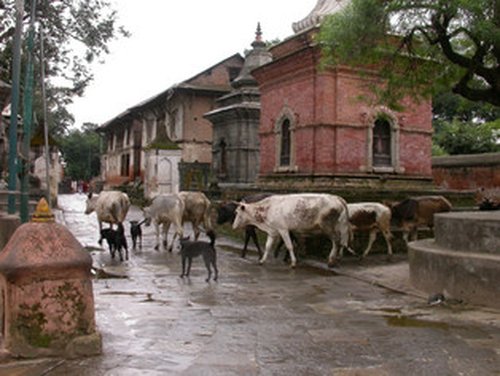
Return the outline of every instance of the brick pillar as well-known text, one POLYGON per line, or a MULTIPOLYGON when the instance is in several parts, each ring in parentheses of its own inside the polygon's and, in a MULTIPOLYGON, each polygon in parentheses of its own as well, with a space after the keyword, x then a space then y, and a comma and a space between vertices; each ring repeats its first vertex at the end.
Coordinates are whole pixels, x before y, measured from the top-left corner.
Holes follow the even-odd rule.
POLYGON ((0 255, 0 289, 2 300, 3 327, 1 328, 3 339, 3 350, 17 357, 33 357, 54 356, 75 357, 101 354, 102 342, 100 334, 96 331, 93 292, 91 276, 92 259, 78 241, 65 226, 55 223, 46 201, 42 198, 38 205, 31 222, 21 225, 12 236, 0 255))

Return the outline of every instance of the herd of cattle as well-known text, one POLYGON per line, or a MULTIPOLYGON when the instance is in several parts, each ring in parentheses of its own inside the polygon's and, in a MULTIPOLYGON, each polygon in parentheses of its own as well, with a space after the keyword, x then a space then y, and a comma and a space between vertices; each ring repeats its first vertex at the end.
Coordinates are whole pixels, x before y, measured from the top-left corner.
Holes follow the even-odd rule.
MULTIPOLYGON (((375 202, 347 203, 342 197, 330 194, 310 193, 298 194, 258 194, 245 197, 238 202, 227 202, 217 206, 217 224, 231 222, 234 229, 245 229, 246 234, 242 257, 245 257, 249 240, 253 239, 259 253, 259 263, 264 263, 270 251, 274 249, 280 240, 284 243, 289 253, 291 266, 295 267, 294 239, 303 236, 326 235, 331 241, 332 245, 328 260, 328 266, 334 266, 345 250, 355 254, 350 246, 354 233, 358 231, 369 232, 368 244, 359 257, 365 257, 370 251, 378 233, 381 232, 386 241, 388 257, 392 256, 391 235, 391 225, 400 229, 406 242, 416 239, 418 228, 424 226, 432 229, 434 213, 451 211, 452 204, 443 196, 423 196, 408 198, 400 202, 383 204, 375 202), (263 231, 268 235, 263 253, 257 241, 256 229, 263 231)), ((156 234, 155 250, 162 245, 171 252, 176 237, 183 238, 183 224, 191 221, 196 241, 202 231, 213 230, 211 219, 212 202, 201 192, 184 191, 176 194, 162 194, 153 199, 151 205, 143 209, 144 220, 140 222, 135 221, 131 223, 131 234, 135 249, 142 222, 148 227, 151 223, 155 226, 156 234), (176 232, 169 242, 167 234, 172 224, 176 232)), ((102 241, 103 235, 108 241, 113 258, 117 248, 122 259, 121 247, 126 247, 126 238, 123 225, 130 206, 130 200, 125 193, 118 191, 104 191, 97 195, 89 194, 86 204, 86 214, 96 211, 102 241), (102 222, 109 223, 113 237, 109 238, 109 232, 102 228, 102 222), (113 230, 113 225, 117 225, 117 230, 113 230)))

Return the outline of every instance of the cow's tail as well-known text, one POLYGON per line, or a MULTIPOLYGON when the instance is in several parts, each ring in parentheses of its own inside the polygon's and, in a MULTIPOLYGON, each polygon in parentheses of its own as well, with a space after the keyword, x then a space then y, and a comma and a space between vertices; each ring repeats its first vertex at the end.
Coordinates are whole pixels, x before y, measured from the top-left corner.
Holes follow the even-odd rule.
POLYGON ((110 214, 113 219, 115 223, 120 223, 121 221, 119 217, 121 205, 117 202, 113 202, 111 205, 110 212, 110 214))
POLYGON ((337 226, 337 230, 339 242, 340 250, 345 249, 352 254, 357 254, 349 247, 352 241, 354 236, 353 230, 349 220, 349 216, 348 207, 346 201, 341 198, 341 201, 343 209, 340 213, 338 220, 337 226))
POLYGON ((213 234, 212 228, 213 229, 211 221, 211 207, 212 209, 211 203, 212 202, 208 201, 207 206, 205 212, 203 216, 203 224, 208 235, 209 230, 210 232, 211 230, 213 234))
POLYGON ((444 212, 448 212, 452 210, 453 206, 451 202, 446 198, 443 196, 441 196, 442 200, 442 211, 444 212))
POLYGON ((206 233, 207 235, 210 239, 210 244, 213 249, 215 249, 215 243, 216 235, 214 231, 212 230, 208 230, 206 233))
POLYGON ((341 214, 339 218, 339 234, 340 246, 345 248, 348 249, 349 245, 353 238, 353 233, 352 228, 349 221, 347 207, 341 214))
POLYGON ((116 224, 117 223, 121 223, 124 221, 130 205, 130 202, 128 198, 129 197, 123 196, 117 201, 112 203, 110 213, 116 224))

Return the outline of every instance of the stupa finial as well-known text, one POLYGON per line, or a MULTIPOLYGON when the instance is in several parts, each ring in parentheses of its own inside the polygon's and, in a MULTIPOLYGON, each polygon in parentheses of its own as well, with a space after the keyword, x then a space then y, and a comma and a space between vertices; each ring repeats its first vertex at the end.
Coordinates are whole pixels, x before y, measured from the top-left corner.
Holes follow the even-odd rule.
POLYGON ((43 196, 38 203, 36 207, 35 211, 32 217, 32 222, 44 223, 49 222, 54 222, 54 217, 46 199, 43 196))
POLYGON ((260 42, 262 41, 262 34, 260 21, 259 23, 258 21, 257 28, 255 35, 256 35, 255 41, 260 42))

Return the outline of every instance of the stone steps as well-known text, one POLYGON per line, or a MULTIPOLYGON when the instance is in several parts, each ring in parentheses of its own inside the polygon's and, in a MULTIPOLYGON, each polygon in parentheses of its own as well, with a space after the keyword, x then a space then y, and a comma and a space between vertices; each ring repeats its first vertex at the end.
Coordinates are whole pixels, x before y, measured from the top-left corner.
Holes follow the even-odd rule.
POLYGON ((460 251, 500 254, 500 211, 476 211, 472 212, 456 212, 439 214, 435 216, 435 238, 436 244, 442 247, 460 251))
POLYGON ((500 308, 500 212, 456 212, 440 214, 435 216, 435 239, 426 239, 409 243, 408 252, 410 271, 410 283, 416 288, 429 294, 441 293, 447 298, 451 298, 474 304, 496 308, 500 308))

